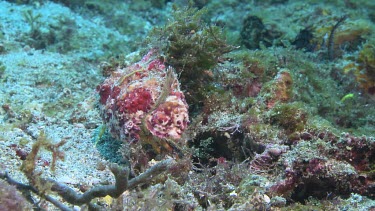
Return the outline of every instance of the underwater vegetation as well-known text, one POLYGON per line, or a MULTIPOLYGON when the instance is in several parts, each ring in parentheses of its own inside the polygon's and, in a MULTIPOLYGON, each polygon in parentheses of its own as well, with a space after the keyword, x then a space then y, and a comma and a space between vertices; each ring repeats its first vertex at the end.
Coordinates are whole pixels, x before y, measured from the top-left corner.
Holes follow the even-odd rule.
MULTIPOLYGON (((15 98, 20 92, 4 92, 7 99, 2 101, 1 114, 4 125, 0 127, 0 141, 19 163, 18 175, 7 171, 8 167, 0 163, 0 209, 23 210, 32 206, 36 209, 85 210, 342 210, 375 210, 375 40, 374 5, 366 1, 333 1, 325 4, 319 1, 273 0, 254 2, 230 0, 218 1, 156 1, 101 1, 84 0, 80 1, 52 1, 64 8, 100 23, 103 33, 93 27, 86 34, 78 19, 58 14, 49 22, 44 21, 48 17, 38 9, 49 3, 41 1, 8 1, 26 8, 20 19, 27 28, 20 36, 23 49, 31 54, 41 51, 76 56, 77 51, 80 56, 71 66, 75 71, 60 70, 65 73, 30 79, 31 87, 37 87, 37 100, 43 99, 39 91, 61 92, 55 99, 51 93, 41 107, 23 106, 15 98), (98 158, 89 171, 81 172, 81 181, 72 173, 59 170, 65 168, 83 169, 91 155, 98 158), (67 164, 72 154, 79 157, 71 167, 67 164), (16 131, 16 138, 7 138, 7 131, 16 131), (63 136, 59 131, 64 127, 72 132, 63 136), (100 171, 104 175, 94 179, 94 171, 100 171), (67 78, 72 78, 70 83, 63 81, 67 78), (64 172, 68 178, 59 178, 64 172)), ((8 88, 17 81, 9 62, 0 60, 0 84, 8 88)), ((5 56, 18 48, 0 35, 0 42, 5 44, 0 54, 5 56)), ((21 69, 30 65, 24 61, 16 66, 21 69)), ((32 69, 42 68, 35 64, 32 69)))
POLYGON ((193 110, 196 106, 200 106, 207 90, 206 85, 211 79, 210 70, 218 63, 218 59, 224 54, 231 51, 235 48, 227 44, 220 27, 213 25, 208 25, 203 19, 204 9, 198 10, 193 7, 183 10, 175 8, 170 21, 165 26, 158 28, 157 26, 150 34, 151 38, 150 43, 155 47, 159 48, 165 55, 166 63, 176 69, 176 72, 179 76, 183 89, 186 91, 187 99, 193 106, 193 110))

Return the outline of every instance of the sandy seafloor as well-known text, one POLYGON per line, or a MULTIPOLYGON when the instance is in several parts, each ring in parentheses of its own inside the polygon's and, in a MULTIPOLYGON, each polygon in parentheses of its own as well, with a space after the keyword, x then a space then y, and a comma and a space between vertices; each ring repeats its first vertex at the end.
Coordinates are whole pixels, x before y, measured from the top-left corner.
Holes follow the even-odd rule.
MULTIPOLYGON (((65 155, 65 161, 57 163, 56 171, 52 174, 48 166, 38 166, 44 174, 64 183, 73 185, 83 182, 89 185, 96 184, 103 181, 111 181, 113 178, 108 170, 97 170, 98 163, 105 162, 101 157, 94 146, 92 140, 93 128, 101 122, 98 112, 94 107, 95 97, 95 87, 102 79, 99 73, 98 64, 86 62, 84 58, 90 58, 98 49, 95 40, 106 40, 106 34, 112 31, 102 25, 99 20, 88 20, 58 4, 48 2, 39 7, 13 4, 1 0, 0 5, 0 19, 2 34, 2 44, 7 50, 0 55, 0 61, 6 69, 2 78, 0 96, 1 105, 10 105, 11 113, 1 110, 0 158, 2 171, 6 170, 13 178, 26 183, 24 176, 19 171, 21 161, 12 148, 12 144, 18 145, 21 140, 27 143, 23 148, 27 151, 31 149, 32 144, 43 130, 53 143, 64 139, 68 141, 63 148, 65 155), (26 44, 23 35, 28 33, 30 28, 22 16, 23 12, 30 9, 34 12, 41 13, 43 21, 50 23, 56 21, 57 17, 66 15, 75 20, 79 26, 81 35, 86 37, 86 48, 65 54, 42 50, 36 50, 26 44), (19 121, 23 121, 24 115, 30 116, 26 128, 13 127, 14 124, 18 125, 19 121), (78 115, 87 120, 85 122, 69 123, 73 115, 78 115), (50 109, 52 115, 46 115, 45 106, 51 103, 59 106, 50 109), (58 105, 64 101, 70 101, 66 105, 58 105)), ((51 162, 51 154, 43 152, 40 159, 51 162)))
MULTIPOLYGON (((42 131, 54 143, 65 139, 67 143, 62 147, 65 153, 65 161, 57 163, 56 172, 51 172, 50 167, 44 163, 51 162, 51 154, 42 150, 37 169, 42 171, 45 176, 67 184, 77 189, 78 184, 88 186, 112 183, 114 179, 108 168, 101 168, 109 162, 101 157, 92 140, 95 129, 103 123, 96 107, 97 99, 96 86, 104 80, 100 68, 100 62, 110 54, 105 46, 113 40, 119 40, 116 45, 126 45, 127 42, 133 42, 131 36, 119 32, 114 28, 107 27, 104 18, 99 15, 82 15, 78 10, 74 11, 63 5, 47 1, 42 3, 36 1, 30 4, 17 4, 6 1, 0 1, 0 49, 0 66, 6 67, 0 76, 0 133, 0 170, 8 172, 10 176, 19 181, 27 183, 26 179, 19 170, 22 162, 15 152, 19 148, 27 152, 42 131), (30 10, 35 14, 41 14, 39 21, 43 24, 41 31, 52 29, 44 26, 58 25, 59 21, 68 18, 73 21, 75 41, 66 48, 63 37, 57 37, 55 43, 47 44, 47 48, 35 49, 32 41, 28 40, 28 36, 31 30, 31 25, 25 21, 25 13, 30 10)), ((142 37, 152 26, 152 22, 142 19, 135 34, 140 33, 142 37)), ((142 49, 136 49, 136 43, 131 43, 131 48, 127 46, 118 46, 119 51, 126 55, 142 49)), ((368 200, 365 207, 375 209, 374 200, 368 200)), ((53 205, 47 205, 49 210, 54 210, 53 205)))

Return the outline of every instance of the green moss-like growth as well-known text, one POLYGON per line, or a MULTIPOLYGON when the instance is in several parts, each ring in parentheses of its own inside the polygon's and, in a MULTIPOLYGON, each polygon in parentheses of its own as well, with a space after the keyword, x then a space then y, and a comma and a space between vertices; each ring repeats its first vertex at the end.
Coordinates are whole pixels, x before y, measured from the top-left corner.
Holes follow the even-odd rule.
POLYGON ((57 116, 62 113, 59 113, 63 111, 65 112, 67 108, 69 108, 76 104, 77 103, 75 99, 66 97, 62 97, 64 98, 58 100, 54 102, 49 103, 45 103, 43 110, 48 116, 57 116))
POLYGON ((169 46, 165 49, 168 56, 168 62, 181 71, 184 70, 193 76, 201 77, 202 71, 213 67, 217 62, 217 58, 224 53, 228 52, 232 49, 224 43, 226 42, 220 37, 221 32, 219 27, 207 25, 202 22, 202 16, 205 10, 197 10, 190 8, 191 9, 179 10, 177 8, 173 14, 173 20, 164 28, 165 32, 169 32, 168 41, 169 46))
POLYGON ((339 130, 333 126, 331 122, 324 118, 317 115, 316 115, 308 118, 306 125, 306 129, 307 127, 309 131, 312 131, 316 133, 329 131, 334 134, 337 135, 341 134, 340 133, 340 130, 339 130))
POLYGON ((257 175, 251 174, 249 175, 241 181, 240 185, 239 183, 238 191, 241 196, 248 196, 252 194, 257 188, 258 190, 260 185, 265 183, 269 181, 264 177, 257 175))
POLYGON ((193 154, 193 156, 199 159, 200 160, 204 160, 202 161, 207 162, 211 156, 210 154, 213 152, 212 143, 213 143, 213 139, 214 138, 210 137, 204 140, 200 140, 199 145, 199 147, 194 149, 193 154))
POLYGON ((308 113, 304 110, 303 105, 304 104, 298 103, 288 103, 286 104, 276 104, 278 105, 273 108, 270 118, 271 116, 271 122, 279 125, 287 131, 288 133, 297 132, 304 130, 308 116, 308 113))
POLYGON ((358 58, 359 68, 357 75, 357 79, 361 84, 362 87, 371 95, 375 96, 375 41, 366 44, 360 52, 358 58))
POLYGON ((227 45, 222 35, 222 31, 219 27, 207 24, 203 22, 202 17, 206 10, 199 10, 192 8, 179 9, 175 8, 171 19, 165 27, 155 28, 151 34, 154 40, 154 45, 162 50, 166 55, 166 59, 167 63, 174 67, 180 76, 180 81, 184 89, 187 90, 188 95, 186 96, 189 103, 197 103, 202 100, 204 95, 205 85, 210 80, 210 76, 207 71, 216 65, 218 58, 224 54, 233 50, 232 46, 227 45))
POLYGON ((122 154, 118 152, 121 147, 122 142, 119 141, 113 138, 112 137, 109 132, 107 127, 105 125, 101 125, 94 132, 92 141, 93 141, 100 154, 107 160, 114 163, 120 163, 123 159, 121 155, 122 154))

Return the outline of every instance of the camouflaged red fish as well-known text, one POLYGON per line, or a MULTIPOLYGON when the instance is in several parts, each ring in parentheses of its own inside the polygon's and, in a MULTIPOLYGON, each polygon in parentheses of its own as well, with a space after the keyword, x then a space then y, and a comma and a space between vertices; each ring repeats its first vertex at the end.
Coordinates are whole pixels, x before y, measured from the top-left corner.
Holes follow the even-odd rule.
POLYGON ((182 134, 187 127, 189 121, 188 112, 188 107, 184 95, 180 89, 179 83, 172 67, 166 67, 163 57, 158 54, 157 50, 153 49, 148 52, 140 61, 127 67, 118 69, 111 74, 112 75, 96 88, 100 96, 99 100, 101 115, 108 126, 113 136, 118 139, 132 141, 138 141, 146 137, 149 139, 150 136, 156 137, 162 139, 176 140, 180 139, 182 134))

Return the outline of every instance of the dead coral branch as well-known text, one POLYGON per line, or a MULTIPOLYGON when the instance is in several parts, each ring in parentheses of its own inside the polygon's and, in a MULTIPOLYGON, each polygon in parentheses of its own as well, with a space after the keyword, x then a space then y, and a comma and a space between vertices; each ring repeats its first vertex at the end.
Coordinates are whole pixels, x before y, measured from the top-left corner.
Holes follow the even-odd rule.
POLYGON ((99 210, 98 206, 89 202, 98 197, 104 197, 108 195, 114 198, 118 198, 121 194, 127 190, 130 190, 141 184, 147 183, 161 173, 173 166, 175 162, 174 159, 167 159, 159 162, 138 176, 128 181, 129 175, 129 167, 122 167, 116 164, 111 164, 110 169, 115 178, 115 184, 111 185, 103 185, 94 187, 82 194, 78 193, 73 189, 66 185, 58 182, 50 178, 42 178, 41 174, 35 171, 37 157, 38 153, 41 148, 45 148, 52 153, 55 160, 57 158, 62 159, 63 157, 59 149, 65 142, 63 141, 56 144, 51 144, 44 134, 45 133, 41 133, 32 148, 32 150, 23 164, 21 169, 28 179, 29 184, 24 184, 14 180, 5 172, 0 172, 0 178, 17 188, 29 202, 38 207, 36 200, 32 197, 32 193, 50 202, 58 208, 65 211, 72 210, 71 208, 50 195, 54 192, 68 203, 72 205, 80 205, 87 204, 90 210, 99 210))
MULTIPOLYGON (((147 183, 161 173, 167 170, 176 163, 173 159, 167 159, 156 164, 146 171, 138 176, 128 181, 129 169, 120 167, 116 164, 111 164, 110 169, 115 177, 116 181, 114 185, 104 185, 93 187, 81 195, 68 186, 60 183, 52 179, 48 179, 38 178, 40 183, 47 183, 51 184, 51 191, 55 192, 67 202, 73 205, 79 205, 88 204, 91 209, 95 210, 99 207, 89 202, 92 200, 99 197, 104 197, 108 195, 114 198, 118 197, 127 190, 133 189, 139 185, 147 183)), ((5 172, 0 172, 0 178, 12 185, 15 185, 18 190, 22 192, 31 192, 40 196, 53 204, 61 210, 72 210, 69 207, 50 196, 42 193, 32 185, 28 185, 18 182, 13 179, 5 172)))

